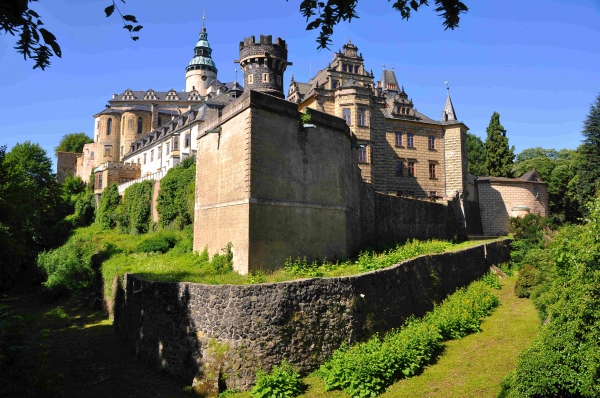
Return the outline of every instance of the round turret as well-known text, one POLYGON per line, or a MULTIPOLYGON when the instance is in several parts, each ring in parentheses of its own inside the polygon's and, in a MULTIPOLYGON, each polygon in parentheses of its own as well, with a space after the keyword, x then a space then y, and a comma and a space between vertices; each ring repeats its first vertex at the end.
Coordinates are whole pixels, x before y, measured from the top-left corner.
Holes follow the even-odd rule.
POLYGON ((152 117, 152 112, 132 109, 128 109, 123 112, 121 120, 121 137, 119 151, 119 161, 129 152, 132 143, 146 134, 151 131, 152 117))
POLYGON ((119 155, 120 134, 121 126, 121 113, 122 112, 108 108, 97 116, 97 124, 96 128, 97 132, 97 142, 100 146, 98 149, 97 159, 101 159, 99 163, 109 161, 119 161, 119 155))
POLYGON ((262 91, 281 98, 285 98, 283 91, 283 75, 288 65, 287 56, 287 46, 284 40, 277 38, 274 44, 271 35, 267 36, 261 35, 260 39, 257 43, 254 36, 247 37, 239 44, 240 52, 240 65, 244 73, 244 87, 251 90, 262 91))
POLYGON ((208 35, 204 26, 203 25, 200 35, 199 40, 196 45, 194 51, 195 55, 194 56, 186 68, 186 92, 190 92, 195 89, 201 96, 205 96, 207 87, 213 80, 217 78, 217 69, 212 57, 212 50, 208 41, 208 35))

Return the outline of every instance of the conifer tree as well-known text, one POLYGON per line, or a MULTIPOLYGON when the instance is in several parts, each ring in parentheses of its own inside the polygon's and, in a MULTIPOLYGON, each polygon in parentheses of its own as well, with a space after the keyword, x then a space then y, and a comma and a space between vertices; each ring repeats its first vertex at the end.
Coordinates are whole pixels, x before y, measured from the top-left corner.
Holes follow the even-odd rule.
POLYGON ((582 134, 586 137, 578 149, 579 155, 579 160, 577 170, 577 193, 579 198, 580 210, 585 213, 585 204, 595 197, 600 183, 600 94, 591 105, 589 113, 584 123, 582 134))
POLYGON ((506 136, 506 131, 500 123, 500 115, 495 111, 491 118, 490 123, 486 130, 487 132, 487 138, 485 144, 486 153, 485 166, 487 170, 487 175, 494 177, 513 177, 513 172, 514 146, 509 148, 508 139, 506 136))

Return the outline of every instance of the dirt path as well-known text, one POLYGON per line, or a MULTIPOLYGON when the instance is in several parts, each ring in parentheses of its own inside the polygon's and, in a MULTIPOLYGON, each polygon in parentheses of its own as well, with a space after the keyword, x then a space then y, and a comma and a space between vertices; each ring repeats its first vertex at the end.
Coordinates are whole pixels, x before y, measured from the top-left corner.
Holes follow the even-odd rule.
POLYGON ((191 397, 184 390, 186 383, 148 367, 137 359, 132 350, 119 339, 104 311, 90 309, 89 303, 93 296, 87 293, 51 304, 39 304, 35 293, 36 287, 22 282, 2 296, 3 313, 11 312, 11 322, 15 329, 12 337, 18 341, 18 354, 7 364, 0 369, 0 396, 5 397, 133 397, 191 397), (13 314, 24 318, 12 318, 13 314))

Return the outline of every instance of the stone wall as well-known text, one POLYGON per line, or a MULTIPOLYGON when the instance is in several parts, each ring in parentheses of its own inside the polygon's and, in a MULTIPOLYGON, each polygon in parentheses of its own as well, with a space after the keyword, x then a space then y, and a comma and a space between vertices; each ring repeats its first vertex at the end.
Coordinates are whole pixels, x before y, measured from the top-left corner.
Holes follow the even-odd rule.
POLYGON ((491 265, 509 261, 508 239, 454 252, 422 256, 385 269, 348 277, 306 279, 280 283, 249 285, 208 285, 189 283, 152 282, 127 273, 122 284, 115 284, 114 326, 143 361, 190 381, 195 377, 206 378, 209 373, 219 376, 222 388, 248 389, 254 381, 256 371, 261 368, 266 370, 286 359, 305 374, 315 369, 330 357, 333 351, 344 343, 353 343, 398 326, 410 315, 421 316, 448 295, 485 274, 491 265))

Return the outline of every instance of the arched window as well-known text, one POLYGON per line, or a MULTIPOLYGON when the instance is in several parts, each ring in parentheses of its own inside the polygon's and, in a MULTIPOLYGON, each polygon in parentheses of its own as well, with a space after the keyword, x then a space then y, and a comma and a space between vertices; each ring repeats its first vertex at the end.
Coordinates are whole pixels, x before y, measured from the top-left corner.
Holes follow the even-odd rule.
POLYGON ((112 118, 109 118, 107 122, 107 128, 106 133, 107 135, 111 135, 112 131, 112 118))
POLYGON ((139 117, 138 119, 137 130, 137 134, 142 134, 143 125, 143 121, 142 117, 139 117))

